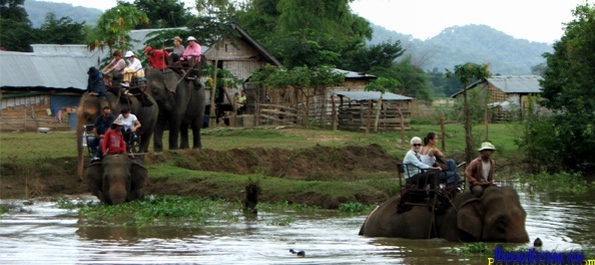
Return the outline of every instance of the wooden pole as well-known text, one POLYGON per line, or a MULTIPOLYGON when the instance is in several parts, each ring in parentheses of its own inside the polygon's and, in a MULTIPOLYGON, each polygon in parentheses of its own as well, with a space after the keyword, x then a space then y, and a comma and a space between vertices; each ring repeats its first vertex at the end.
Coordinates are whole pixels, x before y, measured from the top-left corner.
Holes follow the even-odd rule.
POLYGON ((336 131, 337 129, 338 118, 335 101, 334 99, 334 95, 331 95, 330 99, 331 99, 332 110, 331 119, 331 127, 333 131, 336 131))
POLYGON ((445 139, 446 135, 445 130, 445 124, 444 126, 445 118, 443 113, 440 118, 440 122, 441 136, 441 147, 442 151, 446 151, 445 144, 445 139))
POLYGON ((402 106, 399 102, 398 104, 398 111, 400 119, 400 125, 401 139, 402 143, 405 143, 406 141, 405 129, 404 124, 404 116, 402 112, 402 106))
POLYGON ((219 44, 218 41, 215 45, 215 53, 216 51, 214 68, 213 81, 213 85, 211 89, 210 108, 210 115, 209 127, 213 128, 216 127, 216 123, 215 102, 215 95, 217 87, 217 77, 218 63, 219 57, 218 59, 219 51, 219 44))
POLYGON ((381 108, 383 103, 382 102, 383 94, 382 91, 378 100, 376 111, 375 119, 374 124, 374 132, 377 132, 378 130, 378 125, 380 114, 381 108))
POLYGON ((368 100, 367 118, 366 133, 367 134, 371 133, 370 132, 371 122, 371 114, 372 104, 372 100, 368 100))
POLYGON ((488 102, 489 92, 489 88, 490 87, 486 86, 486 90, 484 106, 484 114, 485 132, 485 140, 489 139, 488 134, 488 102))

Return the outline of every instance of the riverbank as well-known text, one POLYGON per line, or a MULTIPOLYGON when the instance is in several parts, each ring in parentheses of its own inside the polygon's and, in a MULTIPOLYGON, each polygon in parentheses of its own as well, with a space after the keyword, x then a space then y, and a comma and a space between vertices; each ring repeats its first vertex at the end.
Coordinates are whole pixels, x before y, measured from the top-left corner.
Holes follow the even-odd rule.
MULTIPOLYGON (((370 204, 382 202, 398 192, 396 164, 408 149, 408 143, 398 141, 400 133, 376 134, 366 135, 362 133, 295 128, 267 128, 243 129, 215 129, 205 131, 202 136, 204 149, 200 150, 182 150, 148 154, 145 159, 151 183, 148 190, 150 194, 219 198, 232 201, 242 200, 245 195, 245 186, 250 183, 257 183, 261 188, 260 201, 283 201, 334 209, 344 202, 355 202, 370 204)), ((28 198, 42 196, 56 196, 88 193, 85 184, 76 180, 75 136, 73 132, 47 134, 21 133, 0 133, 1 152, 0 157, 0 198, 28 198)), ((500 135, 492 141, 502 150, 496 154, 503 176, 518 164, 518 154, 511 143, 517 132, 511 125, 499 125, 490 127, 490 135, 500 135)), ((463 132, 460 126, 448 125, 445 154, 458 160, 462 159, 463 132)), ((407 133, 406 140, 415 135, 421 136, 430 131, 437 131, 438 126, 419 125, 407 133)))

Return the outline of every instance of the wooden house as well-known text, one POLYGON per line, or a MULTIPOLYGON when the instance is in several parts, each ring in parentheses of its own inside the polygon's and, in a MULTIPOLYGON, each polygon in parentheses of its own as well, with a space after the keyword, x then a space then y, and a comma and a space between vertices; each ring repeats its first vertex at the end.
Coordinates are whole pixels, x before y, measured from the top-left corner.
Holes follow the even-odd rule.
POLYGON ((379 103, 381 93, 376 91, 334 91, 334 95, 338 96, 339 102, 332 106, 338 105, 338 107, 333 109, 336 118, 333 123, 336 121, 338 129, 359 131, 364 130, 367 132, 371 131, 374 126, 378 108, 380 112, 378 116, 378 131, 395 131, 403 129, 408 130, 410 129, 411 112, 409 110, 413 98, 388 92, 382 94, 382 99, 379 103))
MULTIPOLYGON (((475 91, 479 90, 481 94, 486 95, 486 101, 487 107, 491 108, 493 114, 491 119, 495 121, 507 120, 515 111, 522 118, 524 115, 524 111, 529 103, 529 97, 534 96, 538 96, 541 92, 540 80, 543 78, 537 75, 511 76, 497 75, 474 82, 467 87, 467 91, 475 91)), ((450 97, 455 98, 462 97, 463 90, 461 90, 450 97)))

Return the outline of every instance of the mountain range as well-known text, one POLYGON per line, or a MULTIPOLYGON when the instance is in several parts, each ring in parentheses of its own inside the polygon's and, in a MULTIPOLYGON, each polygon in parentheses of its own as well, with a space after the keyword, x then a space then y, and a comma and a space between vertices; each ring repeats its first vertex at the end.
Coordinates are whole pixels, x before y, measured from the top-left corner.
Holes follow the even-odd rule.
MULTIPOLYGON (((413 64, 429 71, 434 70, 443 72, 447 69, 452 71, 455 65, 471 62, 479 64, 490 63, 490 70, 493 74, 512 75, 522 75, 531 74, 531 67, 545 62, 542 53, 553 51, 551 44, 535 42, 522 39, 518 39, 485 25, 475 25, 455 26, 444 29, 441 33, 434 37, 424 40, 416 39, 409 35, 399 33, 371 23, 374 34, 368 44, 374 45, 387 41, 400 41, 402 46, 411 57, 413 64)), ((94 25, 102 13, 100 9, 81 7, 75 7, 70 4, 29 0, 24 3, 25 8, 34 27, 38 28, 44 23, 46 12, 53 12, 58 19, 67 16, 77 23, 85 21, 87 25, 94 25)))

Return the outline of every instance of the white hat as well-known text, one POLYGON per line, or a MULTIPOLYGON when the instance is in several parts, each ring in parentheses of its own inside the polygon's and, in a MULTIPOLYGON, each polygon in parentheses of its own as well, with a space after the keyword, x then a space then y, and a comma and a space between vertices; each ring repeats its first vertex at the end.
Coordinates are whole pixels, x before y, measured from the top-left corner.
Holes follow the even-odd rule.
POLYGON ((488 142, 484 142, 481 144, 481 148, 478 149, 479 153, 480 152, 484 150, 490 150, 495 151, 496 149, 494 145, 492 143, 488 142))
POLYGON ((187 41, 196 41, 196 38, 192 36, 189 36, 187 39, 187 41))
POLYGON ((124 58, 128 58, 134 56, 133 52, 131 51, 127 51, 124 56, 124 58))
POLYGON ((112 124, 120 126, 122 126, 122 119, 116 119, 112 124))

